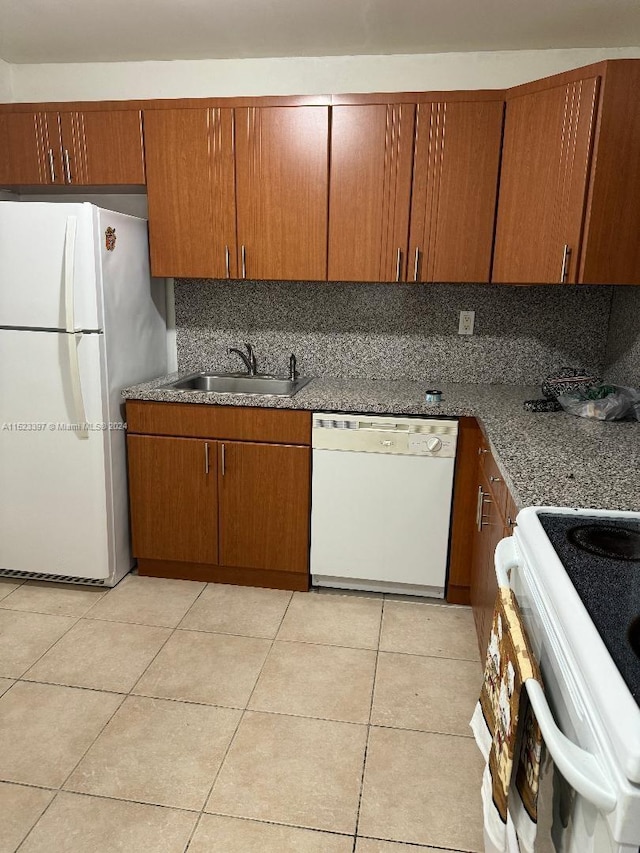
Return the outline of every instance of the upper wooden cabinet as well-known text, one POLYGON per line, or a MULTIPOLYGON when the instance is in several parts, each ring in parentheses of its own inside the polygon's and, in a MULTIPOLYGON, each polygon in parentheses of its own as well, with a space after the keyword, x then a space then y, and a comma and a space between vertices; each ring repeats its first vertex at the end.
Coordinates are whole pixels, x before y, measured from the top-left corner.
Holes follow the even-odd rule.
POLYGON ((270 107, 145 110, 145 138, 152 272, 159 276, 270 279, 326 279, 327 204, 328 188, 328 106, 270 107))
POLYGON ((465 93, 466 101, 458 95, 450 100, 380 104, 348 104, 333 106, 332 115, 329 227, 329 280, 380 281, 434 281, 475 282, 488 281, 490 274, 502 129, 503 105, 501 94, 465 93))
POLYGON ((501 99, 484 101, 445 101, 422 103, 417 106, 413 179, 409 243, 409 280, 425 282, 488 282, 490 278, 504 106, 501 99))
MULTIPOLYGON (((44 113, 23 113, 0 113, 0 186, 53 183, 54 170, 51 160, 53 149, 48 138, 48 131, 44 113)), ((56 124, 54 141, 58 139, 56 124)))
POLYGON ((241 278, 313 280, 327 279, 327 226, 329 139, 329 108, 325 106, 298 106, 294 107, 259 107, 237 108, 235 112, 238 266, 241 278))
POLYGON ((237 278, 236 251, 235 180, 233 127, 233 109, 209 109, 147 110, 144 115, 144 124, 151 259, 152 273, 157 276, 183 276, 213 278, 237 278))
MULTIPOLYGON (((145 183, 145 166, 142 131, 142 115, 140 110, 125 109, 104 111, 86 111, 78 114, 78 142, 84 147, 84 164, 83 183, 91 185, 137 185, 145 183)), ((63 140, 65 137, 63 113, 63 140)))
POLYGON ((640 284, 640 157, 640 102, 636 94, 640 89, 640 63, 636 60, 619 60, 600 64, 509 90, 507 102, 494 263, 492 281, 508 283, 543 283, 640 284))
POLYGON ((145 183, 141 114, 140 110, 125 109, 105 111, 56 111, 50 110, 0 113, 0 147, 5 154, 0 163, 0 184, 5 186, 54 185, 132 185, 145 183))
POLYGON ((508 100, 506 119, 493 280, 499 282, 541 282, 560 283, 577 281, 578 259, 590 163, 599 78, 594 77, 523 95, 508 100))
POLYGON ((329 242, 328 279, 336 281, 404 281, 406 276, 415 111, 415 104, 358 104, 332 107, 331 172, 329 209, 329 242))

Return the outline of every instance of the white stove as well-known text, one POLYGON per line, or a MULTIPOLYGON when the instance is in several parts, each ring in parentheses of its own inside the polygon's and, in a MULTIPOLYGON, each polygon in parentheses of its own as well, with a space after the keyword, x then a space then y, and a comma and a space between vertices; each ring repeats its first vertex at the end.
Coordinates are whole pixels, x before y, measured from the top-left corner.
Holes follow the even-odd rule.
POLYGON ((541 665, 545 692, 535 691, 535 684, 528 690, 548 751, 554 762, 554 815, 551 836, 553 847, 563 853, 639 853, 640 839, 640 557, 634 555, 634 542, 640 539, 640 513, 535 507, 521 510, 513 536, 501 541, 496 551, 496 570, 499 584, 510 585, 516 595, 533 649, 541 665))

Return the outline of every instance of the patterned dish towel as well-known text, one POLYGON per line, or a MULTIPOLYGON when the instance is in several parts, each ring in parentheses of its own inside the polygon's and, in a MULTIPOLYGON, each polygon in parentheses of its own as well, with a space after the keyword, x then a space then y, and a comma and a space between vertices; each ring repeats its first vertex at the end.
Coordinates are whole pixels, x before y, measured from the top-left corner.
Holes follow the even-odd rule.
POLYGON ((541 733, 529 704, 524 684, 527 679, 540 680, 540 672, 524 629, 518 604, 511 589, 500 586, 495 606, 480 698, 470 724, 477 743, 487 762, 483 776, 482 791, 486 853, 501 853, 514 850, 529 853, 534 849, 537 824, 537 805, 542 745, 541 733))

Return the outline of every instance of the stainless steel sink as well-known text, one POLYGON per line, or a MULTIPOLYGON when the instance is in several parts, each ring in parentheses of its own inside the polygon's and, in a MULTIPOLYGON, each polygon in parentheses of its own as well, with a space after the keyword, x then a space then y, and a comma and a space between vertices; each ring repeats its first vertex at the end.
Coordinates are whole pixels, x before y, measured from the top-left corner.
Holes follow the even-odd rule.
POLYGON ((251 375, 242 373, 216 374, 201 372, 192 374, 179 380, 167 384, 161 387, 168 389, 187 392, 192 391, 203 392, 292 397, 311 380, 304 377, 298 377, 294 380, 287 377, 275 376, 264 374, 251 375))

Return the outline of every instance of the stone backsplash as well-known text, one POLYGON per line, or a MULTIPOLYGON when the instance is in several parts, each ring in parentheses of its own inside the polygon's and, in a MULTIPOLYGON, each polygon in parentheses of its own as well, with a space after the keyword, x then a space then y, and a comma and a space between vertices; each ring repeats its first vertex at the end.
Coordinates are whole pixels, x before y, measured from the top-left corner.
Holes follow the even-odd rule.
MULTIPOLYGON (((409 285, 309 282, 268 282, 180 279, 175 282, 178 365, 180 370, 217 369, 243 369, 239 359, 226 351, 248 340, 255 348, 260 372, 286 372, 290 353, 295 351, 301 375, 383 379, 400 377, 434 384, 445 382, 536 384, 562 366, 579 366, 600 372, 606 366, 607 334, 613 288, 600 286, 541 286, 513 287, 482 285, 409 285), (475 310, 475 335, 467 337, 457 335, 459 310, 475 310)), ((619 367, 628 354, 627 350, 614 356, 619 367)))
POLYGON ((611 307, 608 340, 605 359, 605 374, 607 379, 618 384, 640 388, 640 286, 621 286, 614 289, 611 307))

